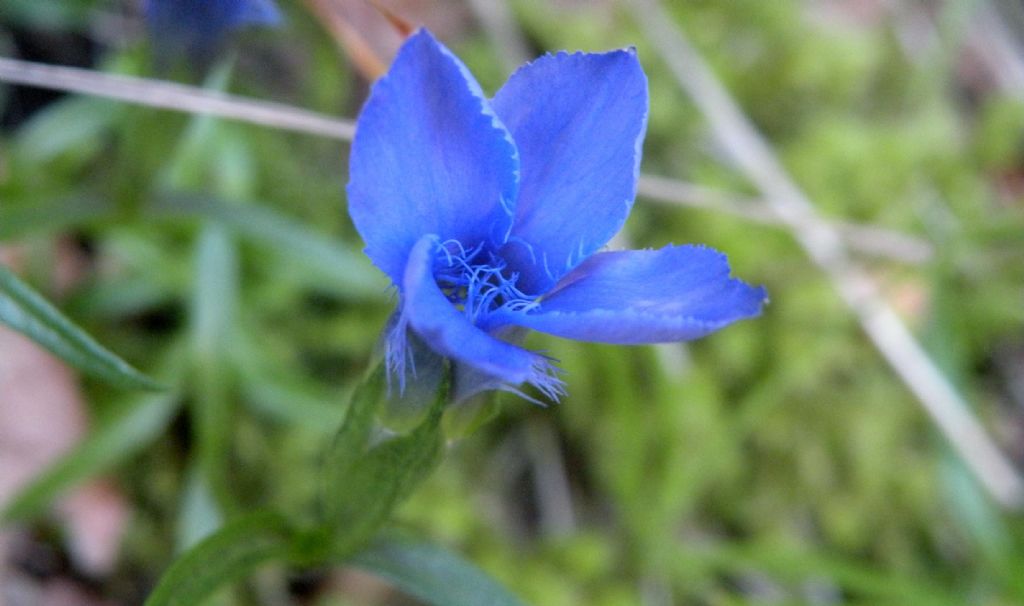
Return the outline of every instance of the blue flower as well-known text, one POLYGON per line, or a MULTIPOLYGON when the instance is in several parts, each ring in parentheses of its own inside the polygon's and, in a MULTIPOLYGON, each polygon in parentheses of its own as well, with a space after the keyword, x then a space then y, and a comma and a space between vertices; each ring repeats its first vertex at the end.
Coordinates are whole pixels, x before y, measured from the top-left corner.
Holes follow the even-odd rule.
POLYGON ((251 25, 277 25, 282 18, 273 0, 144 0, 144 13, 147 24, 162 53, 174 54, 184 53, 193 56, 204 54, 215 48, 227 32, 251 25))
POLYGON ((373 262, 390 277, 399 295, 399 311, 387 338, 387 359, 392 372, 403 378, 411 349, 406 339, 409 330, 435 352, 473 370, 509 390, 527 382, 555 400, 563 391, 551 359, 507 341, 507 333, 521 327, 577 340, 619 344, 639 344, 696 339, 740 319, 759 315, 767 292, 731 278, 725 255, 700 246, 670 246, 657 250, 599 252, 625 222, 635 197, 648 105, 646 78, 633 49, 606 52, 546 55, 518 69, 492 99, 487 99, 466 67, 425 29, 407 39, 387 74, 376 83, 360 117, 350 156, 349 211, 373 262))

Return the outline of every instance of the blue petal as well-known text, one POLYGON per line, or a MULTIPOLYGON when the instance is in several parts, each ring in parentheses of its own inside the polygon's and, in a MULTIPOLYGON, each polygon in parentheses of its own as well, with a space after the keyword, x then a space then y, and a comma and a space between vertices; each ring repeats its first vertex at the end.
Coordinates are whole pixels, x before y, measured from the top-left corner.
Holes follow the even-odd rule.
POLYGON ((275 3, 271 0, 247 0, 239 3, 243 5, 243 10, 238 12, 235 25, 275 25, 281 22, 281 15, 275 3))
POLYGON ((281 21, 281 15, 273 0, 147 0, 144 6, 144 12, 147 23, 157 43, 164 52, 182 52, 197 53, 204 52, 215 46, 228 31, 249 25, 276 25, 281 21))
POLYGON ((698 338, 738 320, 758 316, 768 296, 763 286, 755 288, 729 277, 730 270, 724 255, 709 248, 690 246, 671 246, 658 250, 607 252, 594 255, 564 278, 558 286, 542 300, 538 308, 525 313, 502 312, 490 318, 489 325, 516 324, 554 335, 578 340, 618 344, 636 344, 680 341, 698 338))
POLYGON ((550 397, 556 398, 561 391, 561 382, 554 377, 555 372, 546 358, 495 338, 473 325, 463 313, 452 305, 439 288, 432 273, 440 242, 437 236, 429 235, 419 240, 413 247, 404 273, 402 303, 402 322, 406 322, 428 347, 446 357, 473 367, 483 373, 513 386, 529 382, 550 397))
POLYGON ((400 285, 410 250, 424 234, 435 234, 443 240, 456 239, 468 248, 488 240, 494 248, 504 243, 512 223, 511 215, 518 188, 518 161, 515 145, 484 97, 479 86, 462 63, 424 29, 407 39, 387 75, 377 82, 360 116, 351 152, 348 194, 350 215, 367 246, 366 251, 375 264, 400 285))
POLYGON ((635 196, 642 141, 646 127, 648 104, 647 81, 634 50, 630 49, 600 54, 556 54, 542 57, 518 70, 492 100, 492 106, 511 133, 521 157, 521 185, 512 237, 503 255, 522 276, 520 284, 527 292, 542 293, 554 285, 561 276, 606 244, 626 220, 635 196))

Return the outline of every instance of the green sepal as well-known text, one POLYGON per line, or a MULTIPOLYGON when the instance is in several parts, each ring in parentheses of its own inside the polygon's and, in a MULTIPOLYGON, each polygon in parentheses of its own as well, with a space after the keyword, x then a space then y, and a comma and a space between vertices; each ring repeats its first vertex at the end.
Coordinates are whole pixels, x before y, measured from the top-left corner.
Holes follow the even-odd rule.
POLYGON ((380 366, 355 393, 349 412, 326 459, 324 495, 324 525, 332 530, 331 552, 334 558, 342 558, 362 548, 388 519, 394 508, 412 492, 438 464, 443 448, 441 421, 448 398, 448 380, 443 381, 430 408, 418 426, 407 434, 386 438, 370 444, 371 423, 387 392, 385 370, 380 366))

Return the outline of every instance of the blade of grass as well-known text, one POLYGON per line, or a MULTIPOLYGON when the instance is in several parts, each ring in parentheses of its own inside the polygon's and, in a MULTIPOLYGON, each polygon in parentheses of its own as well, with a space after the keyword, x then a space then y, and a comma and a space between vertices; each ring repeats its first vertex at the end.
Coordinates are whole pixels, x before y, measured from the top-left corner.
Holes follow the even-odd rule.
MULTIPOLYGON (((158 80, 113 75, 90 70, 42 64, 0 57, 0 81, 111 98, 134 104, 200 114, 206 114, 296 132, 300 132, 343 141, 351 141, 356 129, 352 121, 281 104, 259 101, 158 80)), ((694 198, 691 194, 696 191, 712 192, 715 199, 731 201, 721 211, 748 220, 764 223, 783 225, 782 221, 774 217, 768 218, 740 202, 733 204, 739 197, 727 192, 718 192, 679 181, 642 175, 639 194, 655 200, 688 206, 707 207, 706 197, 694 198)), ((930 255, 931 247, 926 242, 889 230, 872 226, 844 224, 837 228, 853 249, 906 262, 917 262, 921 255, 930 255)))
POLYGON ((59 231, 74 227, 89 225, 109 219, 114 216, 115 207, 109 200, 78 195, 42 203, 33 201, 31 205, 20 206, 14 205, 0 205, 0 240, 10 240, 30 234, 59 231))
POLYGON ((114 385, 127 389, 156 390, 163 389, 160 385, 102 346, 5 267, 0 266, 0 322, 23 334, 72 366, 90 375, 114 385))
POLYGON ((146 601, 144 606, 191 606, 202 603, 219 588, 250 573, 260 565, 274 560, 286 558, 291 548, 294 533, 286 520, 278 514, 270 512, 258 512, 234 520, 201 542, 174 563, 162 576, 156 588, 146 601))
POLYGON ((380 539, 354 557, 350 563, 388 581, 410 595, 437 606, 474 606, 480 604, 495 606, 524 606, 521 601, 480 569, 452 552, 437 546, 394 539, 380 539))
POLYGON ((378 300, 386 296, 387 282, 362 254, 341 246, 338 242, 310 230, 301 224, 258 204, 229 204, 214 198, 183 194, 164 194, 157 197, 148 209, 152 217, 173 217, 190 216, 216 220, 243 236, 267 244, 273 251, 287 256, 314 271, 339 288, 339 293, 355 299, 378 300))

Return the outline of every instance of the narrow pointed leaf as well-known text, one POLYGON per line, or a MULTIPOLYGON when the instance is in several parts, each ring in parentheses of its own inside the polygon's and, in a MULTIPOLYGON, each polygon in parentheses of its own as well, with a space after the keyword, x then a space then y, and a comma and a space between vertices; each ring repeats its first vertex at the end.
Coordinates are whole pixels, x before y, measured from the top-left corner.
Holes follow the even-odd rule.
POLYGON ((206 538, 214 533, 223 525, 224 516, 208 483, 198 466, 195 463, 187 473, 175 530, 176 551, 183 552, 193 547, 206 538))
POLYGON ((524 606, 524 603, 479 568, 455 554, 438 546, 392 539, 382 539, 374 542, 371 546, 357 554, 350 563, 388 581, 406 593, 435 606, 475 606, 479 604, 487 604, 491 606, 524 606))
POLYGON ((224 453, 229 450, 234 424, 229 372, 225 361, 227 336, 233 331, 234 317, 238 306, 237 297, 239 268, 235 245, 230 233, 218 223, 210 222, 203 227, 196 244, 192 301, 190 306, 192 375, 191 384, 193 394, 191 411, 196 441, 195 452, 203 478, 221 506, 229 509, 233 504, 230 473, 224 453))
POLYGON ((83 96, 75 96, 63 99, 32 118, 19 132, 18 141, 18 151, 34 163, 46 162, 64 153, 98 146, 100 135, 114 124, 120 114, 120 108, 109 100, 83 96))
POLYGON ((8 240, 27 235, 56 232, 70 228, 96 224, 112 218, 115 214, 115 206, 111 201, 86 195, 76 195, 43 202, 34 201, 30 204, 0 204, 0 240, 8 240))
POLYGON ((250 333, 257 333, 256 328, 244 325, 232 335, 232 345, 228 349, 231 365, 238 377, 237 385, 243 396, 243 403, 261 416, 290 425, 310 429, 330 435, 336 434, 347 414, 346 404, 352 399, 352 394, 341 390, 329 389, 307 379, 303 370, 267 356, 258 337, 254 339, 250 337, 250 333))
POLYGON ((338 293, 356 299, 380 300, 385 296, 387 283, 365 257, 310 229, 288 217, 257 204, 228 204, 209 197, 176 194, 160 196, 150 207, 149 212, 155 218, 198 217, 217 220, 240 236, 265 244, 275 253, 301 264, 324 278, 324 287, 336 285, 338 293))
POLYGON ((69 364, 85 373, 117 386, 130 389, 158 390, 162 388, 158 383, 135 369, 126 362, 99 344, 6 268, 0 265, 0 322, 25 335, 69 364))
POLYGON ((193 606, 201 603, 220 588, 233 581, 243 578, 260 565, 274 560, 287 558, 294 536, 292 529, 281 515, 270 512, 258 512, 232 521, 184 554, 165 572, 154 591, 145 602, 145 606, 193 606))

